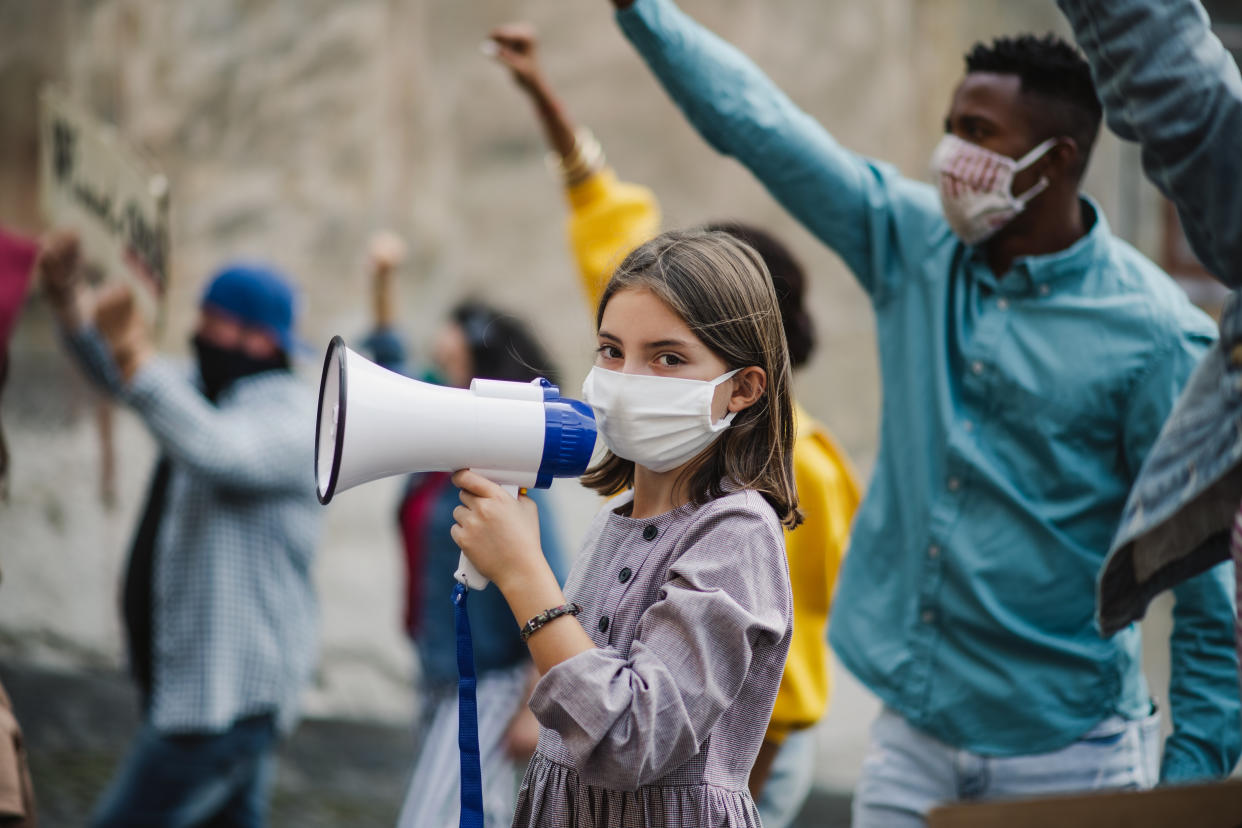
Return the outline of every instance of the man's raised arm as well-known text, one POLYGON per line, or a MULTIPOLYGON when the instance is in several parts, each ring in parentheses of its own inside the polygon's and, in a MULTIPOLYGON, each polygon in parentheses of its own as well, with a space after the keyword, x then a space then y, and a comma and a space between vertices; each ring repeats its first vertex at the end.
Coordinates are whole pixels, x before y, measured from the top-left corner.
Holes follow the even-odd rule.
POLYGON ((902 179, 891 167, 869 161, 843 149, 817 121, 797 107, 750 59, 685 15, 671 0, 614 0, 620 27, 689 121, 714 148, 743 162, 788 211, 844 259, 868 293, 876 294, 883 269, 876 258, 887 252, 896 213, 902 221, 939 220, 940 212, 934 189, 902 179))

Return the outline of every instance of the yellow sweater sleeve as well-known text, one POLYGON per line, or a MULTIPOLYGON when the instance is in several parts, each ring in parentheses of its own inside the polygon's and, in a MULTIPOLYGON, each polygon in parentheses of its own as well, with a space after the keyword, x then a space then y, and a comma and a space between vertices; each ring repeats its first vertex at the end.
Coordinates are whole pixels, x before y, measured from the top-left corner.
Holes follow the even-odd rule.
POLYGON ((634 249, 659 234, 661 218, 659 205, 653 193, 646 187, 619 181, 613 169, 606 167, 566 190, 571 211, 568 220, 568 235, 580 276, 585 296, 593 312, 615 267, 634 249))
POLYGON ((852 466, 826 430, 797 406, 797 432, 793 454, 795 481, 805 522, 785 537, 793 597, 794 626, 792 640, 766 739, 779 745, 792 730, 809 727, 823 716, 830 695, 829 655, 826 640, 826 628, 838 572, 846 551, 852 519, 860 501, 860 492, 852 466))

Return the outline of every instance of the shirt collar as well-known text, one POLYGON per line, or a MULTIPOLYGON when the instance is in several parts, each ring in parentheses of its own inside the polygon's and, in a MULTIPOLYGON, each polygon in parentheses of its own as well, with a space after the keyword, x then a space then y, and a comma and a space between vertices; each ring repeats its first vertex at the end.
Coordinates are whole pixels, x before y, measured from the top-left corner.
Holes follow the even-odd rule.
POLYGON ((1080 198, 1088 220, 1094 219, 1087 233, 1068 248, 1048 254, 1020 257, 1014 260, 1009 271, 998 279, 992 273, 987 264, 981 247, 972 248, 970 254, 978 278, 999 293, 1017 295, 1035 293, 1046 296, 1056 290, 1058 281, 1079 276, 1093 268, 1096 263, 1108 257, 1111 230, 1096 201, 1081 193, 1080 198))

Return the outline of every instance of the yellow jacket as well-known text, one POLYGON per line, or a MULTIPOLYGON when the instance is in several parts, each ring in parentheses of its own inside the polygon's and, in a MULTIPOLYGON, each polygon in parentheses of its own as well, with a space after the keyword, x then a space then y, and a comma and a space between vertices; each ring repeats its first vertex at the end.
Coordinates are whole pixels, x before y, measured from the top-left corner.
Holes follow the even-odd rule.
MULTIPOLYGON (((794 407, 797 431, 793 453, 794 475, 805 522, 785 538, 792 587, 794 616, 793 638, 765 740, 779 744, 790 731, 807 727, 820 720, 826 709, 830 691, 829 663, 826 630, 836 579, 847 545, 851 522, 861 497, 851 464, 826 430, 798 406, 794 407)), ((613 270, 630 251, 660 233, 660 205, 649 188, 619 181, 613 169, 605 168, 567 190, 571 211, 568 221, 568 233, 587 301, 594 311, 613 270)))

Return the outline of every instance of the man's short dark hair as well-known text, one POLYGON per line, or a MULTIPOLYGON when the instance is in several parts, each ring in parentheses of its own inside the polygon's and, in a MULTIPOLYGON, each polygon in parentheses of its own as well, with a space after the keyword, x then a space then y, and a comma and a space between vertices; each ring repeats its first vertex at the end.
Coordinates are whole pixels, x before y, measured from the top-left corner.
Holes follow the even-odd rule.
POLYGON ((967 73, 981 72, 1018 75, 1023 94, 1038 99, 1038 108, 1032 115, 1039 140, 1062 135, 1072 137, 1078 145, 1082 158, 1079 176, 1083 173, 1100 126, 1102 111, 1088 63, 1073 45, 1050 33, 1041 37, 1025 33, 1020 36, 995 38, 989 46, 978 42, 965 56, 967 73))

